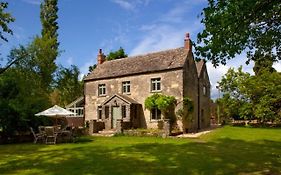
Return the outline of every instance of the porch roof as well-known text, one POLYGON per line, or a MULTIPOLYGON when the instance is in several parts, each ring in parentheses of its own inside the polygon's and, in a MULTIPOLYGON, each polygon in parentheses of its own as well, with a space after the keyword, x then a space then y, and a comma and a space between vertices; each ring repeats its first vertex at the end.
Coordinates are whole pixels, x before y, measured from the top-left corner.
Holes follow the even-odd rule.
POLYGON ((113 95, 104 101, 101 105, 105 105, 107 103, 115 97, 117 97, 130 104, 140 104, 138 102, 131 98, 125 95, 121 94, 115 94, 113 95))

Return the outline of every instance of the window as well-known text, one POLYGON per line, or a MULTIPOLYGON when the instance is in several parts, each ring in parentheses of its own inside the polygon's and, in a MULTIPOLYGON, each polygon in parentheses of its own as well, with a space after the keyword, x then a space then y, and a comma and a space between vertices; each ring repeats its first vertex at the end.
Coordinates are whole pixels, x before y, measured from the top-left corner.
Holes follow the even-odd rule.
POLYGON ((106 95, 106 85, 104 84, 99 84, 98 87, 98 95, 101 96, 106 95))
POLYGON ((157 120, 161 119, 161 111, 159 109, 155 108, 154 107, 151 111, 151 120, 157 120))
POLYGON ((102 119, 102 107, 100 105, 98 108, 98 119, 102 119))
POLYGON ((108 119, 109 117, 109 106, 105 106, 105 118, 108 119))
POLYGON ((122 118, 126 118, 126 106, 122 106, 122 118))
POLYGON ((127 94, 130 93, 130 81, 124 81, 126 82, 122 82, 122 92, 127 94))
POLYGON ((203 86, 203 95, 207 95, 206 86, 203 86))
POLYGON ((161 78, 154 78, 152 79, 151 80, 151 90, 152 92, 157 91, 161 91, 161 78))

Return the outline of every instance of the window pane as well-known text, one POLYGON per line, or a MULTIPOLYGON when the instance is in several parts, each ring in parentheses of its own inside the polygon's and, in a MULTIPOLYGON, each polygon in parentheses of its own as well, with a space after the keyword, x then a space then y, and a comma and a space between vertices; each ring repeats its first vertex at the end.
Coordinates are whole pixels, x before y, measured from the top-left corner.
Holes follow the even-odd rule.
POLYGON ((126 118, 126 106, 122 106, 122 118, 126 118))
POLYGON ((102 119, 102 108, 100 107, 98 107, 98 119, 102 119))
POLYGON ((161 89, 161 78, 155 78, 151 79, 151 91, 160 91, 161 89))
POLYGON ((158 83, 157 84, 157 90, 161 90, 161 86, 160 82, 158 83))
POLYGON ((127 93, 130 93, 130 84, 127 86, 128 90, 127 88, 127 93))
POLYGON ((105 117, 106 119, 109 118, 109 106, 105 106, 105 117))

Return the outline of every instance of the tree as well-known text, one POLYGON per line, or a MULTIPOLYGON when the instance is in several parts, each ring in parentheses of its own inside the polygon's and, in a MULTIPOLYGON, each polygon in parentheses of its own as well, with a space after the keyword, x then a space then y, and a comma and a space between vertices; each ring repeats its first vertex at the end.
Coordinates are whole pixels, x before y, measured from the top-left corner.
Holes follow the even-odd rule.
POLYGON ((30 47, 19 46, 21 47, 12 50, 9 56, 11 60, 19 60, 9 69, 1 75, 0 80, 0 108, 6 110, 0 110, 0 128, 2 128, 3 135, 6 137, 11 137, 16 132, 26 131, 29 126, 37 126, 43 122, 40 118, 34 116, 34 114, 50 106, 49 98, 49 94, 44 90, 42 83, 41 78, 37 72, 36 64, 30 47))
POLYGON ((58 71, 56 87, 57 93, 58 91, 59 103, 60 105, 65 106, 77 98, 83 95, 83 82, 79 80, 80 71, 79 70, 76 66, 73 65, 69 68, 65 68, 61 67, 59 71, 58 71))
MULTIPOLYGON (((58 14, 58 4, 57 6, 58 1, 56 0, 45 0, 44 3, 42 3, 40 7, 41 7, 40 18, 42 26, 42 30, 41 33, 42 37, 51 38, 54 40, 51 45, 51 47, 52 49, 57 51, 57 53, 55 54, 58 54, 58 45, 59 47, 58 38, 57 40, 58 36, 57 30, 59 29, 57 21, 58 17, 57 12, 58 14)), ((52 59, 55 60, 57 55, 55 55, 54 55, 52 59)))
POLYGON ((199 57, 203 57, 212 61, 213 65, 217 66, 219 63, 226 64, 227 60, 235 57, 235 56, 243 51, 247 51, 247 55, 248 59, 247 63, 251 60, 255 61, 260 58, 270 57, 271 61, 280 60, 281 49, 280 47, 281 29, 281 3, 277 0, 241 0, 237 1, 229 0, 208 0, 208 7, 204 8, 202 14, 203 18, 201 21, 205 27, 203 31, 198 34, 198 39, 196 49, 196 55, 199 57))
POLYGON ((106 57, 107 62, 108 61, 112 60, 124 58, 129 56, 127 55, 122 47, 120 47, 119 50, 115 51, 111 51, 106 57))
POLYGON ((163 114, 165 119, 172 119, 172 118, 168 116, 171 115, 173 111, 176 104, 176 100, 174 96, 170 96, 156 93, 150 96, 145 99, 145 108, 151 110, 155 108, 159 109, 163 114))
MULTIPOLYGON (((115 51, 111 51, 106 57, 106 61, 114 60, 116 59, 120 59, 128 57, 128 55, 127 55, 122 47, 120 47, 119 50, 115 51)), ((88 71, 89 69, 89 73, 93 71, 97 66, 97 64, 93 64, 95 65, 89 66, 88 71)))
POLYGON ((259 119, 263 122, 268 121, 274 121, 279 119, 280 121, 281 117, 280 113, 281 109, 281 93, 280 95, 281 87, 281 74, 277 72, 270 72, 266 70, 265 70, 261 72, 260 72, 258 76, 252 76, 246 81, 247 87, 244 91, 247 96, 251 99, 251 102, 253 106, 253 112, 255 117, 259 119))
MULTIPOLYGON (((4 33, 7 33, 13 35, 13 31, 8 27, 8 24, 15 21, 15 18, 12 17, 11 14, 4 11, 8 6, 8 3, 6 2, 0 2, 0 24, 1 28, 0 33, 0 38, 5 41, 8 42, 7 38, 4 35, 4 33)), ((8 64, 3 68, 0 67, 0 75, 4 72, 16 62, 17 61, 11 61, 13 62, 8 62, 8 64)))
POLYGON ((15 20, 16 19, 12 17, 11 14, 4 11, 8 6, 8 3, 6 2, 0 2, 0 27, 1 25, 0 37, 1 39, 7 42, 8 41, 6 37, 5 38, 4 33, 7 33, 13 35, 13 31, 8 27, 8 25, 10 22, 14 22, 15 20))
POLYGON ((37 67, 39 71, 38 72, 42 78, 44 86, 45 86, 47 91, 50 91, 53 81, 53 75, 55 71, 57 68, 55 61, 59 53, 58 48, 59 45, 58 40, 58 35, 57 31, 58 29, 57 18, 58 20, 57 12, 58 14, 57 0, 45 0, 41 5, 41 10, 40 17, 42 26, 41 37, 37 36, 36 36, 31 45, 32 50, 35 54, 34 55, 38 63, 37 67))
POLYGON ((263 69, 258 75, 251 76, 250 74, 242 72, 242 66, 236 71, 233 69, 229 69, 219 84, 221 90, 224 94, 222 99, 218 99, 223 106, 224 112, 228 117, 236 119, 244 118, 245 119, 251 119, 255 118, 260 120, 261 122, 272 121, 280 120, 281 102, 281 97, 280 93, 281 89, 281 74, 277 72, 271 72, 267 69, 263 69))

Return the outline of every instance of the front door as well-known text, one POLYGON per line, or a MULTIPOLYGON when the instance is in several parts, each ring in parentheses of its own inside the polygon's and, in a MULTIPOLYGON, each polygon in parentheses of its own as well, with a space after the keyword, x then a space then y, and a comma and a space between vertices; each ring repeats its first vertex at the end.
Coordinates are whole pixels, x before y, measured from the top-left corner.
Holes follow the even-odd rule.
POLYGON ((113 107, 112 110, 112 128, 116 128, 117 119, 122 119, 121 107, 113 107))

